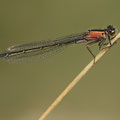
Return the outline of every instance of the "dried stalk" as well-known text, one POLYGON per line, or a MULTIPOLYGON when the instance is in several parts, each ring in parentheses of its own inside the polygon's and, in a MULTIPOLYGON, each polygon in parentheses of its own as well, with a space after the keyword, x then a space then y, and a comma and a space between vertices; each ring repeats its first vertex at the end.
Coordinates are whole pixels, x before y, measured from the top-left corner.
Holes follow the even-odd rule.
MULTIPOLYGON (((49 115, 47 114, 51 114, 50 113, 62 100, 72 89, 81 79, 84 75, 86 75, 87 72, 94 66, 95 66, 94 61, 93 59, 82 71, 78 74, 75 78, 67 87, 66 89, 65 87, 65 89, 56 99, 46 110, 40 117, 38 120, 43 120, 49 115)), ((110 44, 108 44, 105 49, 101 50, 98 54, 95 59, 95 64, 99 59, 100 61, 100 59, 110 48, 110 44)), ((113 44, 120 38, 120 33, 116 34, 118 35, 110 42, 113 44)))

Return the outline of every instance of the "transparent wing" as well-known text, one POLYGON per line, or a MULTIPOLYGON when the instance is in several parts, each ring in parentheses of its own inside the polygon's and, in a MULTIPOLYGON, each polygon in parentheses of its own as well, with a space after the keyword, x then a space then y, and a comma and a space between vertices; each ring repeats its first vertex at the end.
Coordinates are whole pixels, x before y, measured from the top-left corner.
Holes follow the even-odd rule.
POLYGON ((52 55, 59 52, 63 49, 63 45, 61 46, 54 46, 41 49, 35 50, 31 51, 33 50, 27 52, 19 53, 17 53, 15 54, 4 58, 4 61, 10 63, 25 63, 40 60, 38 59, 42 59, 52 55))
POLYGON ((19 45, 12 46, 7 49, 4 53, 0 54, 0 57, 3 58, 4 58, 5 62, 12 63, 19 63, 28 62, 41 59, 42 58, 46 58, 44 57, 50 56, 50 55, 62 50, 62 48, 70 44, 75 43, 76 40, 78 40, 82 39, 85 35, 85 33, 80 34, 79 32, 78 34, 74 34, 63 37, 57 38, 54 40, 37 41, 32 43, 30 43, 19 45))

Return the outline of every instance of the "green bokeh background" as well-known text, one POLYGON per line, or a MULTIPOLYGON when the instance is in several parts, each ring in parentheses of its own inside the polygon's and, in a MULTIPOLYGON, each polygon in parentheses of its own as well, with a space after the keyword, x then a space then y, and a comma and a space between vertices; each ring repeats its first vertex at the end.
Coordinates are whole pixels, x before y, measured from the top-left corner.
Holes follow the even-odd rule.
MULTIPOLYGON (((1 52, 11 45, 46 39, 51 39, 69 34, 82 32, 92 28, 104 28, 109 24, 113 25, 120 30, 120 0, 0 0, 0 50, 1 52)), ((81 45, 79 44, 68 47, 61 53, 48 58, 41 61, 25 64, 8 64, 0 61, 0 120, 37 120, 42 113, 65 88, 84 67, 89 63, 92 58, 86 49, 85 44, 81 45)), ((54 110, 47 118, 46 120, 120 120, 120 74, 120 52, 119 41, 96 65, 75 87, 63 100, 54 110)), ((94 51, 98 52, 97 47, 93 47, 94 51)))

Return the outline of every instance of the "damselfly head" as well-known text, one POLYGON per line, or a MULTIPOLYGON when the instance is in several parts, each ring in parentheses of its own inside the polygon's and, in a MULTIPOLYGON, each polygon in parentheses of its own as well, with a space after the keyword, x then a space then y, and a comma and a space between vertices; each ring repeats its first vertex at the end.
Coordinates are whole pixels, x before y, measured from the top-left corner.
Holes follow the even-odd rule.
POLYGON ((108 25, 106 31, 107 31, 109 35, 113 36, 116 32, 116 30, 112 25, 108 25))

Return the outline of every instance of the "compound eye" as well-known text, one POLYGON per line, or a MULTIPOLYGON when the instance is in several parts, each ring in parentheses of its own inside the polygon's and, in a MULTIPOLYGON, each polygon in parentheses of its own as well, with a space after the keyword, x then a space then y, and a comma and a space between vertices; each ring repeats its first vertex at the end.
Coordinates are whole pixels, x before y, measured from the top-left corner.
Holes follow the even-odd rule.
POLYGON ((111 32, 111 36, 112 36, 116 33, 115 32, 113 29, 111 32))

